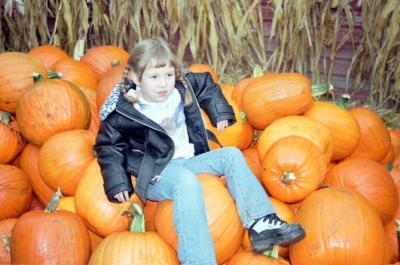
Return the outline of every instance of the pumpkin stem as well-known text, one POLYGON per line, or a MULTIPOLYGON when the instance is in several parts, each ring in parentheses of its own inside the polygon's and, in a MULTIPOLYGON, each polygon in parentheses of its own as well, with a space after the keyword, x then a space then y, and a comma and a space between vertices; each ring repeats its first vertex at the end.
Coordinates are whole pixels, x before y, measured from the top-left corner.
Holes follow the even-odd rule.
POLYGON ((40 73, 34 72, 32 74, 33 82, 36 83, 44 79, 42 75, 40 73))
POLYGON ((46 213, 50 213, 55 211, 58 205, 59 201, 62 196, 62 194, 60 190, 60 188, 59 186, 57 190, 54 194, 44 211, 46 213))
POLYGON ((388 163, 386 166, 387 171, 390 172, 393 170, 393 163, 388 163))
POLYGON ((244 111, 240 111, 241 120, 244 122, 248 121, 247 120, 247 119, 246 115, 244 111))
POLYGON ((253 73, 252 77, 259 77, 263 75, 264 75, 262 68, 260 65, 255 65, 254 70, 253 68, 253 73))
POLYGON ((130 230, 132 232, 137 232, 141 233, 145 232, 145 224, 144 213, 140 205, 134 202, 131 203, 130 212, 133 217, 133 219, 131 223, 130 230))
POLYGON ((0 240, 3 245, 5 251, 9 253, 10 253, 10 246, 11 232, 6 236, 0 237, 0 240))
POLYGON ((265 251, 263 254, 263 255, 273 259, 278 259, 279 257, 279 245, 274 245, 272 249, 272 250, 265 251))
POLYGON ((332 92, 334 89, 333 85, 328 83, 321 83, 319 84, 312 84, 311 87, 311 96, 314 97, 320 96, 325 94, 328 93, 332 93, 332 92))
POLYGON ((115 60, 115 61, 111 63, 112 67, 115 67, 120 65, 120 61, 119 60, 115 60))
POLYGON ((10 123, 12 119, 12 117, 10 113, 6 112, 0 111, 0 122, 4 123, 8 128, 10 124, 10 123))
POLYGON ((350 99, 350 95, 345 93, 346 94, 342 94, 340 98, 335 101, 335 104, 340 107, 345 109, 348 108, 348 102, 350 99))
POLYGON ((295 176, 294 172, 284 172, 281 177, 281 181, 286 184, 294 182, 296 179, 296 174, 295 176))
POLYGON ((52 71, 48 71, 48 75, 49 79, 58 79, 62 77, 62 73, 60 72, 52 71))

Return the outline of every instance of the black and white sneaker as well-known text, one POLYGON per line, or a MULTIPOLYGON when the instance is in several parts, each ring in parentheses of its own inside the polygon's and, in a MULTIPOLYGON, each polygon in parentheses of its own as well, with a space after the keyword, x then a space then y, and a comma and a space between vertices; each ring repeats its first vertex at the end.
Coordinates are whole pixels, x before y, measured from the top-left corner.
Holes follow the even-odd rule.
POLYGON ((285 246, 295 243, 299 241, 305 237, 305 232, 300 224, 289 224, 281 219, 275 214, 270 214, 266 216, 258 219, 253 223, 249 229, 249 236, 253 251, 257 253, 262 253, 272 249, 274 245, 285 246))

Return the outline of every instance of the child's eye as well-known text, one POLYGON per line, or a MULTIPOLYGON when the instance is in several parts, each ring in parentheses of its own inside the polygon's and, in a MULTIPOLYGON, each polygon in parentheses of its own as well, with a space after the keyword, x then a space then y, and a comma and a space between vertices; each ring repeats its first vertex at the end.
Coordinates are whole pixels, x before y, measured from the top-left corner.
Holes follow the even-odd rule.
POLYGON ((168 76, 169 77, 171 77, 175 75, 173 73, 169 73, 168 76))
POLYGON ((155 79, 158 77, 156 75, 152 75, 151 77, 150 75, 150 78, 155 79))

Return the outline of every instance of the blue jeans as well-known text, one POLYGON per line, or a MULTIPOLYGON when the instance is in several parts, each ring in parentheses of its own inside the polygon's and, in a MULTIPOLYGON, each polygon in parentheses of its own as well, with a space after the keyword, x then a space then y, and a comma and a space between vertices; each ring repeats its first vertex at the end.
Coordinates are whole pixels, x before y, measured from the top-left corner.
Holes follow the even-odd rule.
POLYGON ((227 147, 212 151, 187 159, 176 159, 171 161, 166 168, 162 171, 160 179, 149 187, 148 196, 149 200, 161 201, 169 199, 174 201, 174 225, 179 239, 178 244, 178 256, 182 265, 212 265, 216 264, 215 252, 211 236, 208 229, 207 220, 201 185, 195 174, 200 173, 208 173, 220 176, 224 175, 226 177, 228 188, 235 201, 240 219, 244 227, 248 228, 255 219, 262 217, 268 214, 276 212, 267 196, 265 191, 249 168, 244 157, 239 149, 232 147, 227 147))

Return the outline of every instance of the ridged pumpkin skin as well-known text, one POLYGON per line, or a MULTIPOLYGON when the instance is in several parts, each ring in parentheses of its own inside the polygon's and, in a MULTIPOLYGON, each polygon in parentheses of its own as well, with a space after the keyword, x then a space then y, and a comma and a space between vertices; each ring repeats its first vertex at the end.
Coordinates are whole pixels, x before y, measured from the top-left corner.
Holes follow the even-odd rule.
MULTIPOLYGON (((207 218, 211 236, 213 238, 216 256, 219 265, 228 260, 240 247, 243 237, 243 228, 237 212, 235 203, 227 190, 219 179, 215 176, 207 174, 198 174, 203 190, 204 200, 207 214, 207 218)), ((155 217, 155 225, 157 231, 165 241, 177 249, 178 239, 175 231, 173 217, 173 202, 169 200, 158 203, 155 217)))
POLYGON ((99 81, 96 92, 96 104, 99 111, 108 96, 111 92, 116 83, 122 79, 125 68, 125 65, 119 65, 113 67, 106 72, 99 81))
POLYGON ((55 190, 51 188, 45 183, 40 174, 39 169, 39 147, 35 145, 31 144, 27 144, 23 150, 20 157, 20 168, 24 171, 27 176, 32 187, 32 189, 37 198, 43 205, 47 205, 51 199, 55 191, 55 190))
POLYGON ((121 48, 115 46, 107 45, 102 45, 104 46, 99 46, 91 48, 84 54, 80 61, 88 66, 96 75, 99 81, 103 75, 109 70, 113 67, 113 64, 117 64, 126 65, 130 54, 121 48))
POLYGON ((348 110, 355 117, 359 124, 361 133, 361 137, 359 143, 355 149, 348 158, 368 158, 379 162, 386 154, 389 149, 391 145, 390 133, 389 132, 382 120, 376 113, 371 110, 361 107, 348 110))
POLYGON ((391 139, 391 143, 393 147, 394 151, 394 156, 400 156, 400 130, 391 128, 389 131, 391 139))
POLYGON ((277 119, 285 116, 302 114, 311 108, 313 100, 312 100, 310 87, 312 82, 304 75, 296 73, 275 74, 266 74, 261 77, 259 77, 248 85, 242 99, 242 106, 243 110, 246 114, 247 119, 251 126, 259 130, 263 130, 267 126, 277 119))
POLYGON ((391 176, 383 165, 375 161, 368 159, 348 159, 332 167, 326 176, 325 181, 326 183, 335 187, 341 187, 350 189, 363 195, 375 208, 379 214, 384 224, 388 223, 394 216, 399 206, 399 199, 396 185, 391 176))
POLYGON ((330 131, 326 126, 319 122, 310 118, 302 116, 289 116, 278 119, 268 126, 261 134, 257 142, 257 148, 261 161, 264 159, 265 155, 271 146, 278 140, 287 136, 294 135, 303 137, 311 141, 319 148, 327 165, 330 161, 333 153, 333 143, 330 131))
POLYGON ((0 164, 0 220, 8 218, 14 218, 18 217, 22 214, 29 208, 31 201, 32 194, 32 190, 27 177, 25 173, 20 169, 14 166, 0 164))
POLYGON ((9 162, 13 160, 20 152, 24 146, 24 142, 22 136, 20 135, 17 123, 8 113, 0 111, 0 151, 1 149, 0 156, 0 164, 4 164, 9 162), (3 120, 3 117, 9 117, 12 119, 8 121, 3 120))
POLYGON ((65 195, 74 196, 76 191, 77 186, 81 177, 88 166, 94 160, 93 146, 95 142, 95 135, 91 132, 87 130, 68 130, 70 131, 61 132, 54 135, 47 140, 40 149, 39 154, 39 168, 40 174, 47 185, 48 184, 53 190, 60 186, 61 192, 65 195))
POLYGON ((90 131, 95 135, 97 135, 99 128, 100 122, 99 117, 99 113, 96 102, 96 91, 86 87, 80 86, 80 90, 85 94, 86 98, 87 99, 90 106, 91 119, 90 126, 88 130, 90 131))
POLYGON ((4 265, 11 264, 11 257, 10 252, 9 239, 11 235, 11 231, 14 225, 17 220, 17 218, 9 218, 1 221, 0 222, 0 264, 4 265))
POLYGON ((281 258, 277 259, 270 258, 266 256, 260 254, 256 254, 249 250, 242 250, 238 252, 228 261, 227 265, 290 265, 288 262, 281 258))
MULTIPOLYGON (((88 228, 100 236, 107 236, 114 232, 120 232, 128 229, 130 219, 123 213, 128 210, 130 202, 120 203, 113 203, 108 200, 105 193, 103 185, 104 183, 98 163, 97 159, 93 159, 83 174, 79 182, 75 197, 74 195, 76 211, 83 219, 88 228)), ((132 200, 139 201, 138 196, 132 196, 132 200)))
POLYGON ((305 113, 304 116, 317 120, 329 128, 333 139, 333 153, 332 160, 340 160, 350 155, 357 146, 360 140, 361 133, 360 132, 360 128, 356 119, 346 110, 332 103, 327 102, 315 101, 312 106, 312 108, 305 113))
POLYGON ((374 265, 383 264, 385 252, 385 236, 383 226, 380 217, 367 200, 362 196, 349 190, 332 188, 324 188, 316 191, 309 195, 303 202, 297 212, 296 219, 304 228, 306 232, 306 237, 302 240, 290 246, 289 250, 291 265, 374 265))
POLYGON ((58 61, 63 58, 68 58, 69 56, 63 50, 58 47, 51 45, 42 45, 32 49, 27 53, 37 58, 41 61, 42 61, 45 66, 49 69, 58 61))
POLYGON ((11 258, 12 264, 61 264, 86 265, 90 256, 90 246, 89 237, 87 229, 79 217, 75 214, 68 211, 58 210, 54 212, 48 213, 38 210, 34 210, 26 213, 18 219, 13 228, 11 239, 11 258))
POLYGON ((19 101, 16 113, 18 123, 22 134, 28 141, 37 145, 42 145, 48 139, 55 134, 64 131, 76 129, 87 129, 90 124, 90 106, 83 92, 76 86, 68 81, 60 80, 42 80, 23 95, 19 101))
POLYGON ((148 265, 169 265, 173 264, 176 265, 180 264, 177 258, 175 250, 169 245, 155 232, 136 232, 125 231, 121 232, 115 233, 105 238, 96 248, 92 254, 88 265, 129 265, 133 264, 148 265))
POLYGON ((43 63, 38 59, 25 53, 17 52, 5 52, 0 54, 0 110, 11 112, 15 113, 18 101, 24 92, 34 85, 33 78, 33 73, 38 73, 45 78, 47 77, 47 70, 43 63))
POLYGON ((284 202, 290 203, 294 203, 302 200, 319 186, 321 176, 326 168, 326 164, 320 150, 310 141, 303 137, 297 136, 290 136, 280 139, 274 143, 268 151, 263 161, 263 166, 264 170, 262 176, 262 182, 264 186, 272 196, 284 202))
POLYGON ((61 78, 71 82, 78 86, 84 86, 94 90, 95 91, 97 87, 98 81, 96 74, 85 64, 81 62, 68 57, 69 58, 64 58, 59 60, 52 66, 52 70, 58 72, 62 74, 61 78))

